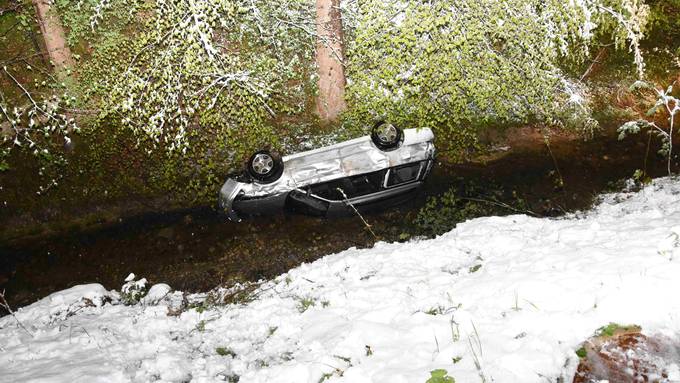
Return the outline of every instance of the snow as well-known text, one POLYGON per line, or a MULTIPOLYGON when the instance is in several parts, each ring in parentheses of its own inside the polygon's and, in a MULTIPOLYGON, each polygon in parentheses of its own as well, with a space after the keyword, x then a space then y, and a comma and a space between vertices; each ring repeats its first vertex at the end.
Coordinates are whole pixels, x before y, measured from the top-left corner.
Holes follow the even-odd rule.
POLYGON ((142 303, 149 305, 154 305, 160 303, 164 298, 170 294, 172 290, 170 286, 166 284, 160 283, 161 284, 156 284, 151 287, 146 295, 142 299, 142 303))
POLYGON ((207 295, 184 295, 164 285, 152 286, 153 297, 131 306, 122 305, 118 294, 95 284, 75 287, 49 296, 17 312, 17 317, 32 334, 21 329, 10 315, 0 319, 0 382, 185 382, 237 381, 242 382, 319 382, 326 373, 328 382, 425 382, 433 369, 444 369, 459 382, 542 382, 572 379, 578 360, 574 352, 598 328, 611 322, 641 325, 645 334, 659 334, 677 340, 680 329, 680 261, 677 252, 680 229, 680 181, 666 178, 655 181, 641 191, 606 195, 594 210, 560 219, 540 219, 521 215, 481 218, 465 222, 440 238, 402 243, 378 243, 371 249, 350 249, 298 267, 272 281, 262 283, 249 303, 176 310, 183 301, 200 303, 207 295), (93 304, 82 304, 86 296, 93 304))

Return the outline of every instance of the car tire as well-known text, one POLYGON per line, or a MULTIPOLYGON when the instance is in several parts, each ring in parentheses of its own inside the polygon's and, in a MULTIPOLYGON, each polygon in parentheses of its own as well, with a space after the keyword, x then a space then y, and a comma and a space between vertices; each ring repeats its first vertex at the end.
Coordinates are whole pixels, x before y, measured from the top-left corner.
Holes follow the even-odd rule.
POLYGON ((250 176, 259 183, 270 183, 279 179, 283 172, 283 163, 280 156, 267 150, 260 150, 253 154, 248 161, 247 170, 250 176))
POLYGON ((374 144, 380 149, 386 151, 394 149, 399 146, 403 138, 403 131, 399 128, 388 122, 380 121, 373 125, 371 133, 371 138, 374 144))

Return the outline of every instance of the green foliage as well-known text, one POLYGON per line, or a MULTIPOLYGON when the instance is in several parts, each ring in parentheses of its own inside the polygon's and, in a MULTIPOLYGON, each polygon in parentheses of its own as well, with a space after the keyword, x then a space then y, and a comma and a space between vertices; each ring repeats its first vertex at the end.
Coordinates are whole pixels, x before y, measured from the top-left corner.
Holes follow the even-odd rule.
POLYGON ((427 383, 455 383, 455 379, 449 376, 447 371, 443 369, 437 369, 430 372, 431 376, 426 382, 427 383))
POLYGON ((302 297, 304 298, 299 298, 298 307, 298 311, 301 313, 305 312, 307 309, 316 305, 316 299, 311 297, 302 297))
POLYGON ((519 122, 549 106, 545 94, 545 88, 554 89, 557 84, 556 70, 552 63, 558 54, 556 50, 546 52, 543 46, 546 18, 533 14, 515 14, 525 3, 503 6, 503 2, 485 1, 442 1, 431 3, 409 3, 370 1, 360 6, 356 40, 348 47, 349 75, 352 81, 348 88, 348 96, 353 106, 352 114, 360 121, 384 116, 399 124, 434 127, 441 141, 463 148, 474 143, 475 127, 498 121, 519 122))
POLYGON ((229 356, 233 358, 237 357, 236 356, 236 353, 230 349, 229 348, 221 347, 217 347, 215 350, 218 355, 223 356, 229 356))
MULTIPOLYGON (((67 109, 73 106, 74 98, 65 90, 63 85, 50 83, 48 86, 44 80, 41 84, 35 79, 32 87, 22 84, 17 77, 17 72, 4 65, 0 70, 0 76, 10 79, 10 86, 15 88, 19 95, 12 98, 7 90, 0 87, 0 144, 0 159, 6 164, 4 168, 10 168, 5 160, 12 150, 23 150, 33 155, 41 162, 50 165, 62 165, 66 161, 63 155, 62 146, 70 144, 72 135, 80 131, 74 118, 68 116, 67 109), (40 90, 46 93, 36 93, 40 90)), ((31 65, 26 65, 27 69, 32 70, 31 65)))
POLYGON ((26 168, 23 162, 30 161, 33 169, 38 169, 37 174, 33 173, 30 177, 40 179, 40 187, 32 190, 21 190, 19 194, 25 193, 35 195, 36 190, 40 194, 53 188, 60 180, 67 162, 63 148, 70 143, 72 138, 79 130, 79 126, 68 110, 75 106, 74 94, 69 90, 69 79, 58 79, 53 76, 36 41, 40 29, 35 20, 35 9, 29 1, 8 2, 17 5, 16 9, 0 15, 0 97, 0 171, 26 168))
MULTIPOLYGON (((29 124, 37 109, 26 105, 26 94, 12 83, 2 82, 0 124, 13 123, 30 136, 19 136, 22 150, 32 151, 43 162, 65 163, 60 149, 76 126, 71 116, 78 116, 78 125, 86 127, 90 147, 79 162, 72 162, 86 195, 124 195, 126 188, 148 195, 169 195, 173 201, 200 203, 211 202, 226 173, 236 170, 254 149, 268 147, 298 150, 302 141, 318 146, 363 134, 372 120, 383 116, 405 127, 430 126, 436 130, 439 148, 451 148, 450 159, 478 146, 477 133, 486 127, 543 120, 591 131, 593 121, 587 103, 571 102, 573 94, 586 92, 566 81, 556 63, 567 59, 579 62, 586 56, 593 20, 598 22, 597 32, 617 31, 625 43, 629 37, 618 21, 591 5, 573 5, 560 1, 445 0, 430 2, 405 2, 389 1, 341 2, 346 30, 349 111, 340 130, 322 131, 312 115, 316 76, 314 61, 315 8, 311 0, 284 0, 279 2, 230 0, 191 2, 180 0, 54 0, 76 62, 75 75, 61 85, 37 69, 17 78, 36 99, 37 106, 50 105, 49 124, 29 124), (80 108, 88 111, 86 117, 65 111, 80 108), (21 118, 13 117, 15 105, 21 118), (329 140, 313 139, 321 134, 329 140)), ((651 24, 670 30, 677 21, 663 14, 677 5, 675 0, 667 3, 651 1, 651 24)), ((29 32, 38 29, 27 1, 16 19, 20 31, 29 32)), ((625 6, 629 0, 595 1, 631 19, 632 15, 625 6)), ((451 219, 426 223, 428 236, 450 226, 451 219)), ((481 205, 467 204, 465 215, 474 216, 485 209, 481 205)), ((0 172, 13 165, 0 154, 0 172)), ((11 140, 3 142, 2 153, 17 146, 11 140)), ((56 166, 43 166, 54 175, 62 175, 56 166)), ((13 65, 25 65, 19 60, 8 67, 10 73, 19 73, 13 65)), ((51 177, 45 191, 56 185, 58 177, 51 177)))
POLYGON ((620 49, 627 47, 634 57, 633 61, 637 70, 638 79, 644 78, 644 63, 640 43, 644 36, 649 15, 649 7, 644 1, 638 0, 602 0, 595 3, 595 21, 599 26, 595 33, 601 36, 608 34, 613 38, 615 46, 620 49))
POLYGON ((142 2, 131 0, 58 0, 56 4, 77 61, 78 82, 68 86, 77 95, 77 107, 100 112, 84 120, 90 146, 83 155, 90 158, 79 163, 97 182, 88 182, 87 189, 130 189, 156 195, 169 195, 173 201, 196 203, 213 202, 216 191, 227 173, 237 170, 254 149, 265 147, 280 147, 289 130, 277 131, 278 118, 301 113, 307 109, 314 38, 304 31, 314 24, 313 7, 306 1, 290 0, 280 5, 258 0, 245 5, 238 2, 201 2, 195 7, 181 1, 142 2), (126 108, 131 99, 134 105, 132 109, 126 108), (127 160, 136 165, 123 164, 127 160))
POLYGON ((680 10, 680 0, 647 0, 650 7, 650 12, 647 26, 649 39, 657 43, 662 52, 665 45, 677 59, 680 55, 680 17, 677 17, 680 10))
MULTIPOLYGON (((305 31, 313 30, 314 5, 305 0, 290 0, 275 4, 261 0, 247 3, 228 1, 190 3, 178 0, 160 0, 149 2, 133 0, 58 0, 57 6, 69 33, 69 40, 74 50, 86 52, 78 63, 79 83, 76 88, 81 102, 100 112, 93 126, 114 130, 127 148, 149 158, 143 164, 146 175, 144 182, 149 190, 171 195, 173 199, 201 203, 211 202, 226 174, 239 169, 242 162, 256 149, 267 147, 279 148, 287 131, 276 131, 277 119, 306 112, 313 80, 309 73, 312 68, 314 37, 305 31)), ((112 155, 102 148, 97 150, 104 159, 112 155)))
POLYGON ((612 337, 615 333, 619 332, 634 331, 639 331, 640 327, 633 325, 623 325, 616 323, 611 322, 607 325, 600 328, 595 332, 595 336, 608 337, 612 337))
POLYGON ((121 289, 121 294, 120 294, 122 303, 126 305, 134 305, 138 303, 146 295, 148 291, 147 280, 144 278, 137 280, 134 279, 134 275, 132 275, 132 278, 123 285, 121 289))
MULTIPOLYGON (((634 332, 638 332, 642 329, 638 326, 634 325, 621 325, 617 323, 612 322, 605 326, 601 327, 594 332, 594 337, 606 338, 610 338, 616 335, 621 333, 634 332)), ((585 344, 575 351, 575 354, 581 359, 586 358, 588 354, 588 350, 585 344)))
POLYGON ((150 3, 138 0, 124 1, 98 0, 55 0, 56 9, 63 25, 68 30, 67 42, 70 47, 75 49, 84 48, 88 45, 98 45, 103 41, 123 38, 123 32, 135 23, 139 12, 148 12, 150 3), (103 33, 94 33, 102 29, 103 33))
POLYGON ((6 171, 10 169, 10 165, 9 164, 8 159, 10 152, 11 151, 7 148, 4 148, 0 149, 0 172, 2 172, 6 171))
POLYGON ((468 192, 462 191, 456 188, 452 188, 441 196, 428 198, 427 202, 419 211, 413 222, 413 229, 417 235, 424 235, 432 237, 446 233, 454 227, 457 223, 462 222, 468 219, 491 214, 493 210, 490 205, 480 202, 467 200, 465 196, 475 193, 473 189, 468 189, 468 192))
POLYGON ((635 134, 644 130, 656 135, 660 138, 662 144, 659 150, 659 154, 666 156, 667 162, 667 169, 668 175, 671 175, 671 162, 673 154, 673 142, 677 129, 675 129, 675 116, 680 110, 680 100, 672 95, 673 91, 673 85, 669 86, 666 90, 658 89, 652 84, 646 82, 638 81, 631 86, 631 91, 651 91, 656 98, 656 101, 646 114, 649 120, 641 119, 627 122, 618 128, 619 136, 620 140, 631 134, 635 134), (667 116, 668 126, 659 126, 653 119, 658 114, 667 116))
POLYGON ((584 348, 586 347, 580 347, 579 349, 575 351, 576 355, 580 358, 582 359, 586 357, 587 355, 587 350, 584 348))
POLYGON ((202 320, 198 322, 195 328, 196 328, 196 330, 200 332, 204 332, 205 331, 206 321, 204 320, 202 320))
MULTIPOLYGON (((429 197, 426 203, 418 212, 416 216, 411 222, 413 234, 433 237, 446 233, 455 227, 457 223, 482 216, 497 215, 505 215, 511 213, 531 212, 527 209, 526 202, 515 192, 504 191, 501 187, 493 184, 478 185, 460 178, 458 184, 439 196, 429 197)), ((470 268, 470 272, 477 272, 482 265, 477 265, 470 268)))
POLYGON ((636 169, 633 174, 632 177, 633 182, 634 180, 634 186, 638 188, 640 188, 652 182, 652 178, 642 169, 636 169))
MULTIPOLYGON (((384 117, 404 126, 426 126, 434 128, 440 143, 458 149, 474 148, 477 130, 493 124, 514 124, 538 121, 554 122, 560 109, 571 104, 572 96, 557 64, 566 59, 580 62, 587 54, 592 35, 592 16, 606 18, 609 13, 601 11, 597 2, 587 5, 555 0, 551 1, 447 0, 431 2, 408 2, 371 0, 358 4, 354 37, 348 47, 348 97, 352 106, 347 118, 349 124, 384 117)), ((591 119, 586 126, 580 129, 590 130, 593 123, 591 119)))
POLYGON ((434 316, 443 314, 446 312, 446 308, 442 306, 436 306, 438 307, 433 307, 424 312, 425 314, 434 316))
POLYGON ((425 311, 424 312, 425 314, 434 316, 447 314, 454 310, 458 309, 463 305, 459 304, 455 306, 446 307, 446 306, 439 305, 435 307, 432 307, 425 311))
MULTIPOLYGON (((269 121, 274 115, 300 112, 306 96, 307 69, 299 63, 301 59, 309 59, 313 40, 301 30, 280 22, 291 17, 301 17, 308 21, 311 9, 306 2, 291 0, 284 5, 258 1, 245 5, 235 1, 189 3, 177 0, 159 0, 141 7, 134 2, 123 16, 110 5, 106 11, 118 16, 100 17, 108 22, 98 25, 98 35, 103 42, 97 45, 103 51, 94 53, 94 62, 88 67, 94 74, 89 92, 101 102, 106 117, 118 119, 152 150, 158 147, 185 154, 190 146, 199 146, 202 152, 223 149, 226 142, 232 155, 243 156, 245 150, 270 144, 274 135, 269 121), (135 15, 134 38, 119 38, 121 26, 128 23, 127 13, 135 15), (110 65, 111 58, 117 59, 119 65, 110 65), (104 41, 120 41, 117 45, 104 41), (116 26, 107 29, 108 23, 116 26)), ((110 2, 126 4, 131 2, 121 0, 110 2)), ((90 16, 90 23, 96 14, 90 16)))

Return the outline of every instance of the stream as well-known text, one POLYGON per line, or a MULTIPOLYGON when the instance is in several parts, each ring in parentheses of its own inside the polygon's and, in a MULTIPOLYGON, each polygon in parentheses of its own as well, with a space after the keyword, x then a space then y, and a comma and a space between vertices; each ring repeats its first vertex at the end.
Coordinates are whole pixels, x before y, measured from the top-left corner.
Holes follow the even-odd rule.
MULTIPOLYGON (((300 216, 277 215, 256 218, 240 223, 228 222, 210 207, 155 213, 121 219, 118 224, 109 227, 17 242, 10 245, 0 245, 0 291, 6 290, 6 297, 11 306, 20 307, 58 290, 85 283, 100 283, 110 289, 119 289, 127 275, 132 272, 152 283, 164 282, 176 289, 187 291, 206 291, 218 285, 272 278, 304 262, 311 262, 325 255, 353 247, 369 247, 376 241, 358 217, 329 220, 300 216)), ((585 142, 551 142, 550 149, 542 142, 500 151, 485 163, 478 162, 435 166, 420 197, 399 208, 365 216, 381 240, 394 241, 409 230, 408 223, 429 196, 439 195, 458 183, 474 182, 477 186, 498 185, 521 196, 537 215, 556 215, 589 207, 599 193, 611 189, 614 182, 632 176, 635 170, 643 167, 647 146, 646 137, 631 137, 621 142, 609 136, 585 142), (556 180, 561 175, 564 187, 556 187, 556 180)), ((665 176, 665 164, 658 156, 650 153, 647 166, 650 176, 665 176)))

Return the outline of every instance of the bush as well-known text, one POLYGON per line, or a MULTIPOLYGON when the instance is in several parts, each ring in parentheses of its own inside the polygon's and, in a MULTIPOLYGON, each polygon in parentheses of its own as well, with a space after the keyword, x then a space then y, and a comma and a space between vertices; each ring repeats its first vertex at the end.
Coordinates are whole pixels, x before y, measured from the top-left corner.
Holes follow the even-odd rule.
POLYGON ((121 300, 123 304, 128 305, 134 305, 140 302, 140 300, 148 293, 147 280, 143 278, 139 280, 135 280, 135 274, 131 273, 126 279, 124 284, 121 289, 121 300))

